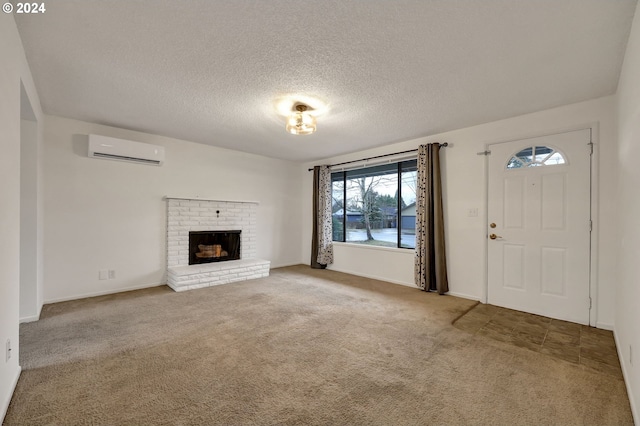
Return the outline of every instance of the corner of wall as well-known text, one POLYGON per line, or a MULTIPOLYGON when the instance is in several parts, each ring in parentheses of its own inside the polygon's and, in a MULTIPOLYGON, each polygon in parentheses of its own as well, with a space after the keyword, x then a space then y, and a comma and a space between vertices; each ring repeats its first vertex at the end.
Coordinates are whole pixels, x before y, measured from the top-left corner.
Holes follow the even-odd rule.
POLYGON ((618 193, 616 222, 618 227, 616 239, 618 243, 614 254, 617 260, 616 269, 617 273, 615 307, 614 333, 624 378, 635 422, 640 423, 640 372, 638 355, 632 353, 640 353, 640 334, 637 329, 637 325, 640 321, 640 312, 637 308, 637 302, 640 298, 640 283, 637 278, 640 273, 640 266, 637 260, 637 254, 640 249, 640 229, 637 225, 637 219, 640 214, 640 200, 637 189, 640 179, 640 170, 637 166, 637 159, 640 155, 640 146, 637 139, 640 134, 640 9, 637 5, 627 46, 616 95, 617 134, 618 138, 618 154, 615 166, 618 173, 617 182, 618 193))
POLYGON ((21 373, 21 369, 18 365, 18 368, 13 379, 10 384, 9 389, 8 398, 5 399, 0 407, 0 423, 4 424, 3 421, 7 413, 11 400, 14 391, 17 385, 21 373))

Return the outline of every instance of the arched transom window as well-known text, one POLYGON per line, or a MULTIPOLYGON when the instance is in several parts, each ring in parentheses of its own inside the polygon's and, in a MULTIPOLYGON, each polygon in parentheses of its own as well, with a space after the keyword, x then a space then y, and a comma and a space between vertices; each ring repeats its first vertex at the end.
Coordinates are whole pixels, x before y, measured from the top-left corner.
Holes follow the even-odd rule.
POLYGON ((506 169, 516 169, 528 167, 549 166, 566 164, 567 162, 565 156, 560 152, 551 147, 543 146, 534 146, 525 148, 513 155, 507 164, 506 169))

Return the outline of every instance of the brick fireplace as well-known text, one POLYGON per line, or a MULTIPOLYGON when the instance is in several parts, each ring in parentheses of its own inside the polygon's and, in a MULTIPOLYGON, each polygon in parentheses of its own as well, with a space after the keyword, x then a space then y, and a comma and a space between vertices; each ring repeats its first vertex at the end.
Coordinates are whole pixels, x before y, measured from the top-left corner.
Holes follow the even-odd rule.
POLYGON ((270 261, 256 258, 257 244, 257 220, 258 202, 244 202, 166 197, 167 205, 167 284, 176 291, 181 291, 269 276, 270 261), (232 234, 238 239, 237 253, 233 252, 236 248, 229 245, 223 248, 222 237, 227 238, 232 234), (203 235, 204 239, 195 245, 193 235, 203 235), (231 251, 235 259, 229 259, 231 251), (190 246, 190 233, 193 241, 190 246), (204 260, 194 262, 193 259, 204 260), (201 247, 196 249, 193 245, 201 247))

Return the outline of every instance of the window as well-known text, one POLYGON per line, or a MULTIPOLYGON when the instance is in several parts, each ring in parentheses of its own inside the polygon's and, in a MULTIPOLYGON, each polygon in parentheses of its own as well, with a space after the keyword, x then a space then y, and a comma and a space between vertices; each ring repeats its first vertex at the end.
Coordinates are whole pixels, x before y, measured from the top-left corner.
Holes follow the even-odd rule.
POLYGON ((565 156, 551 147, 543 146, 534 146, 523 149, 511 157, 506 167, 508 169, 515 169, 527 167, 532 167, 556 165, 566 164, 565 156))
POLYGON ((399 162, 340 172, 332 173, 332 205, 333 241, 388 247, 415 248, 415 229, 417 173, 417 160, 399 162))

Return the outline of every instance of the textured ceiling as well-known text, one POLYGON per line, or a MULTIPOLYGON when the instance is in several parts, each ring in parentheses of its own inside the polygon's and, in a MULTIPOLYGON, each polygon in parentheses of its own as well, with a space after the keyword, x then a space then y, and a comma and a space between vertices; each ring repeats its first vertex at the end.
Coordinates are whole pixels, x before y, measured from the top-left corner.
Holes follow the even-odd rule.
POLYGON ((267 156, 300 161, 314 160, 531 112, 615 93, 636 0, 386 0, 280 0, 134 1, 130 0, 86 1, 57 0, 47 2, 45 14, 15 16, 45 113, 178 138, 267 156), (318 117, 318 131, 309 137, 285 134, 285 120, 278 111, 278 102, 310 99, 324 103, 326 111, 318 117))

